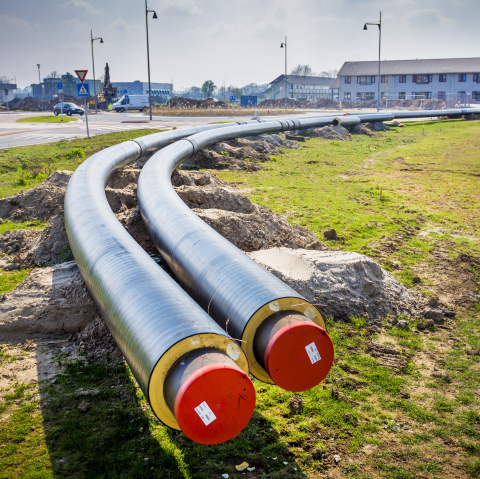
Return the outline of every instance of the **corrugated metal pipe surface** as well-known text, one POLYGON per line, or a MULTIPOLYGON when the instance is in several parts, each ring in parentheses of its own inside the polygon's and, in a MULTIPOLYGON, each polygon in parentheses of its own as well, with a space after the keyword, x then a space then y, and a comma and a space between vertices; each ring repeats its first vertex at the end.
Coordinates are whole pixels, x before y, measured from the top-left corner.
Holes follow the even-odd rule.
MULTIPOLYGON (((360 119, 353 116, 343 116, 339 118, 329 117, 274 121, 253 125, 230 126, 220 130, 199 133, 169 146, 152 156, 143 168, 138 182, 138 197, 141 213, 152 239, 176 276, 192 296, 222 328, 241 342, 248 359, 251 373, 259 379, 272 383, 278 364, 285 370, 285 380, 277 377, 276 383, 285 389, 300 390, 311 388, 326 376, 333 360, 333 347, 326 331, 324 321, 315 307, 221 236, 190 210, 176 194, 171 184, 170 177, 173 170, 197 151, 211 144, 239 137, 329 125, 336 121, 344 125, 354 125, 360 123, 360 119), (254 339, 256 331, 265 320, 278 311, 291 311, 291 325, 300 312, 306 324, 297 325, 300 329, 297 336, 310 332, 319 336, 319 343, 315 342, 321 361, 312 360, 304 348, 314 341, 305 342, 297 352, 300 356, 284 365, 273 350, 269 357, 258 357, 254 351, 254 339), (262 365, 273 361, 273 366, 267 371, 262 365), (291 378, 292 374, 300 379, 297 384, 291 378), (302 377, 302 370, 309 379, 302 377), (292 365, 299 368, 292 371, 292 365)), ((277 345, 276 349, 282 349, 282 340, 272 335, 270 345, 277 345)), ((284 334, 291 334, 290 326, 285 325, 284 334)), ((271 326, 275 332, 278 326, 271 326)))

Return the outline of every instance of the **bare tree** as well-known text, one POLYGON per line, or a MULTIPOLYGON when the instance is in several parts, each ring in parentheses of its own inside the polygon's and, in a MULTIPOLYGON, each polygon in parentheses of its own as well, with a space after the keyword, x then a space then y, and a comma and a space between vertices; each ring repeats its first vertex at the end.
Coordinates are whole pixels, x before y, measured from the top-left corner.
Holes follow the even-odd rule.
POLYGON ((46 78, 59 78, 59 75, 57 71, 54 71, 50 72, 50 74, 48 74, 46 78))
POLYGON ((8 83, 13 82, 13 79, 10 78, 6 76, 0 76, 0 83, 8 83))
POLYGON ((302 65, 300 64, 296 66, 296 67, 292 69, 290 73, 291 75, 302 76, 315 76, 315 74, 312 69, 309 65, 302 65))

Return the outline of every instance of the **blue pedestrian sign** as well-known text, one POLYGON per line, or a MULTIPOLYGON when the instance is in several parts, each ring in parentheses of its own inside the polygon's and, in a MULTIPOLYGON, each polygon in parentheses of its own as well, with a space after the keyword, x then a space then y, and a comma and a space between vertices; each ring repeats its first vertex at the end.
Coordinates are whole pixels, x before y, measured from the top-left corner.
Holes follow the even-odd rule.
POLYGON ((129 96, 127 95, 126 94, 124 99, 128 101, 129 100, 129 96))
POLYGON ((82 83, 81 84, 77 84, 77 96, 79 97, 83 97, 90 96, 89 85, 90 84, 86 84, 82 83))
POLYGON ((231 103, 235 102, 236 99, 234 95, 233 95, 229 97, 230 102, 233 102, 231 103))
POLYGON ((63 86, 61 82, 60 81, 57 85, 58 90, 62 90, 63 88, 63 86))
POLYGON ((128 92, 128 90, 126 89, 124 89, 124 94, 127 94, 128 92))

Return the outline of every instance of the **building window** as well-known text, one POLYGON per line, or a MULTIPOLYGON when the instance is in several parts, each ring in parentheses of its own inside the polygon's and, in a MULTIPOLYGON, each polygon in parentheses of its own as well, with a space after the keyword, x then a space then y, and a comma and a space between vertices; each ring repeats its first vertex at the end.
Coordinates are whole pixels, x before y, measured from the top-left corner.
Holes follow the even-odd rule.
POLYGON ((472 91, 472 99, 475 100, 480 100, 480 92, 478 92, 474 91, 473 93, 472 91))
POLYGON ((465 96, 466 92, 464 91, 459 91, 458 94, 460 96, 465 96))
POLYGON ((351 76, 346 76, 344 81, 346 85, 347 84, 351 84, 351 76))
POLYGON ((480 83, 480 75, 478 74, 474 74, 473 77, 473 81, 477 83, 480 83))
POLYGON ((399 78, 399 83, 406 83, 406 75, 400 75, 399 78))
POLYGON ((345 92, 344 95, 344 100, 351 100, 351 93, 349 92, 345 92))
POLYGON ((424 98, 431 99, 432 99, 432 92, 424 92, 423 94, 424 98))
POLYGON ((438 93, 438 99, 442 99, 445 100, 446 98, 446 92, 441 91, 439 92, 438 93))
POLYGON ((459 74, 458 77, 458 81, 461 82, 466 82, 466 74, 459 74))
POLYGON ((406 92, 399 92, 398 95, 398 99, 402 99, 402 100, 406 98, 406 92))
POLYGON ((375 93, 373 92, 367 92, 366 95, 366 100, 368 101, 375 100, 375 93))
POLYGON ((364 101, 365 99, 365 93, 363 92, 357 92, 356 95, 356 100, 359 101, 364 101))
POLYGON ((357 79, 357 83, 363 85, 370 85, 375 83, 375 77, 373 76, 358 76, 357 79))
POLYGON ((386 92, 381 92, 381 99, 385 99, 386 97, 386 92))
POLYGON ((446 75, 439 75, 439 82, 446 82, 446 75))
POLYGON ((413 75, 413 83, 420 84, 427 84, 431 82, 433 78, 432 75, 413 75))
POLYGON ((388 76, 381 76, 381 83, 388 83, 388 76))

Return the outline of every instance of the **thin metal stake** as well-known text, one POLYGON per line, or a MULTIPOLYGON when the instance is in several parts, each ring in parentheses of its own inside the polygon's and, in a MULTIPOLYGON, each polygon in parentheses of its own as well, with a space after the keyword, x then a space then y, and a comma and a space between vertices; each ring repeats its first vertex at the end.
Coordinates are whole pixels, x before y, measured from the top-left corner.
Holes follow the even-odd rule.
POLYGON ((85 114, 86 118, 87 133, 87 137, 90 138, 89 133, 88 119, 87 108, 86 98, 84 97, 85 114))

